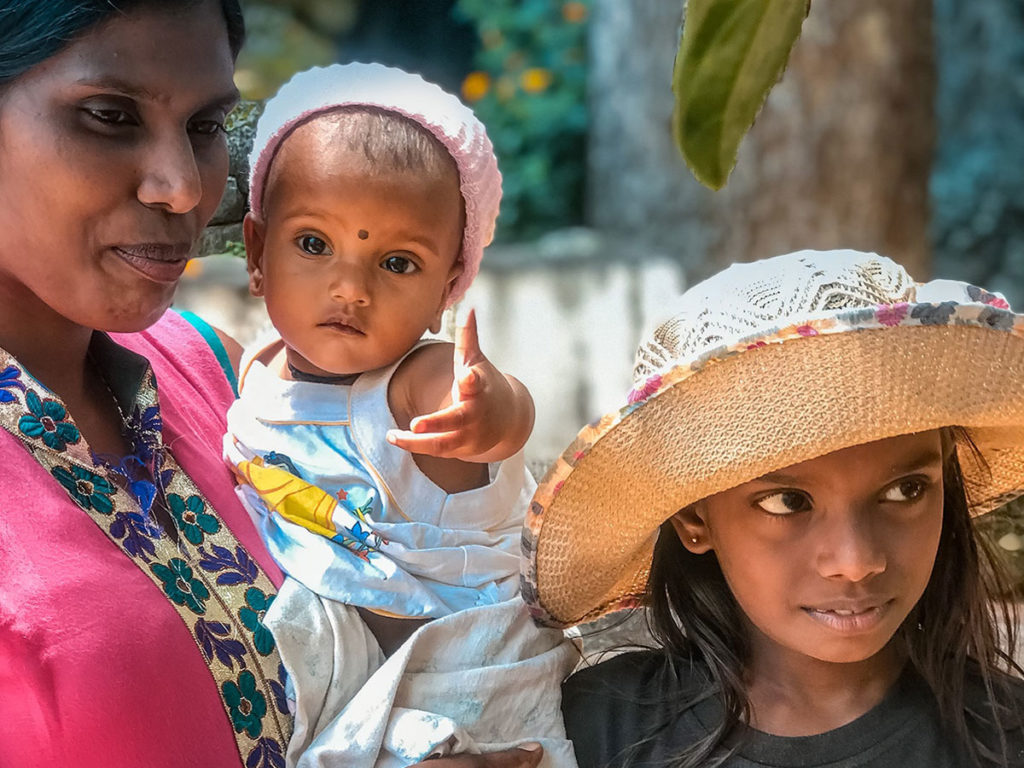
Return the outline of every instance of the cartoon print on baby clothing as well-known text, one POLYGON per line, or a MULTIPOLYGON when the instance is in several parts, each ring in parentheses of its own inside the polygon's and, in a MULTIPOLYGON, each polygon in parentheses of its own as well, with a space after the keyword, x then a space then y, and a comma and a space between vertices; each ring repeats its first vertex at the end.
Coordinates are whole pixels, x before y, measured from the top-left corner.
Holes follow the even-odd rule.
POLYGON ((263 456, 241 461, 234 467, 240 483, 246 483, 255 490, 268 513, 275 512, 291 522, 342 545, 356 556, 368 563, 372 553, 377 554, 381 545, 388 542, 372 530, 372 521, 369 517, 372 507, 372 497, 356 507, 348 502, 348 493, 343 488, 334 495, 302 479, 293 461, 284 454, 272 451, 263 456))

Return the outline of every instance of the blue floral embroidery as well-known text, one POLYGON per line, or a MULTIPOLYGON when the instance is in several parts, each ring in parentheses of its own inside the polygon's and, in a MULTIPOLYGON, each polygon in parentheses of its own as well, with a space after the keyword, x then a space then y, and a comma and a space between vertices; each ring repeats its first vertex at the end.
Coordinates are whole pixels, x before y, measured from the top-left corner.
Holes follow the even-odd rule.
POLYGON ((170 512, 177 526, 187 541, 194 545, 199 545, 203 543, 205 535, 215 533, 220 530, 221 525, 217 518, 206 512, 205 503, 198 495, 190 495, 186 500, 176 493, 167 495, 167 500, 170 512))
POLYGON ((21 391, 26 391, 26 385, 21 380, 22 371, 15 366, 11 365, 4 369, 0 374, 0 403, 13 402, 16 398, 9 390, 17 389, 21 391))
POLYGON ((135 512, 126 513, 118 512, 109 528, 110 535, 121 543, 122 547, 127 553, 148 563, 151 557, 155 557, 156 553, 154 540, 159 539, 162 534, 161 528, 150 520, 146 515, 135 512))
POLYGON ((199 580, 193 577, 193 572, 186 562, 180 558, 172 558, 167 565, 157 563, 150 566, 151 571, 163 582, 163 590, 170 600, 179 605, 187 607, 194 613, 200 615, 205 613, 205 601, 211 596, 208 588, 199 580))
POLYGON ((234 554, 227 548, 213 544, 209 553, 202 547, 198 547, 198 551, 201 556, 200 565, 205 571, 219 574, 216 580, 219 585, 234 585, 242 583, 253 584, 258 574, 258 567, 241 545, 237 546, 234 554))
POLYGON ((286 716, 290 714, 285 688, 283 684, 287 677, 286 671, 283 663, 279 663, 278 668, 278 676, 279 680, 269 679, 268 684, 274 697, 274 702, 278 712, 286 716))
POLYGON ((49 398, 42 400, 33 390, 27 390, 25 403, 30 412, 21 416, 18 425, 20 431, 29 437, 41 439, 47 447, 57 451, 64 451, 67 445, 79 442, 80 434, 76 426, 67 420, 68 412, 60 402, 49 398))
POLYGON ((161 443, 162 421, 158 406, 143 407, 136 403, 127 419, 126 427, 130 435, 132 452, 145 464, 149 464, 154 457, 154 453, 161 443))
POLYGON ((232 629, 230 625, 220 622, 211 622, 200 618, 195 625, 195 634, 206 660, 211 661, 215 658, 230 669, 234 670, 236 661, 240 669, 245 669, 247 665, 244 659, 246 651, 242 642, 231 637, 232 629))
POLYGON ((253 633, 254 645, 258 653, 265 656, 270 654, 275 648, 275 642, 272 634, 262 623, 266 612, 274 602, 274 595, 269 596, 255 586, 246 590, 245 597, 247 605, 238 610, 239 619, 246 629, 253 633))
POLYGON ((266 699, 263 693, 258 690, 255 677, 250 671, 245 670, 240 673, 237 682, 227 681, 222 684, 221 689, 229 708, 229 712, 235 731, 240 733, 244 731, 252 738, 256 738, 261 735, 263 729, 262 720, 267 711, 266 699))
POLYGON ((108 515, 113 511, 112 496, 116 488, 105 478, 73 464, 70 469, 58 465, 52 469, 51 473, 81 507, 86 510, 94 509, 101 514, 108 515))
POLYGON ((264 737, 258 741, 257 745, 249 754, 246 760, 246 768, 284 768, 285 764, 282 747, 276 740, 264 737))

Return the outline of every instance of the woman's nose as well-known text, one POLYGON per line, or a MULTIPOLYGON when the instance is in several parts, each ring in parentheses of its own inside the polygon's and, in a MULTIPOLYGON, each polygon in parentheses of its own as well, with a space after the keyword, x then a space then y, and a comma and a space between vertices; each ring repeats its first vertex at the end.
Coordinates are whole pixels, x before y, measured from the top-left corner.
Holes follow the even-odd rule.
POLYGON ((869 515, 857 510, 846 510, 825 516, 815 532, 818 543, 817 566, 819 573, 826 578, 837 578, 857 583, 885 571, 887 564, 885 550, 870 522, 869 515))
POLYGON ((146 162, 143 175, 140 181, 137 194, 138 198, 144 205, 177 214, 187 213, 197 207, 202 198, 203 190, 202 178, 197 162, 194 148, 187 134, 159 138, 146 149, 146 162))

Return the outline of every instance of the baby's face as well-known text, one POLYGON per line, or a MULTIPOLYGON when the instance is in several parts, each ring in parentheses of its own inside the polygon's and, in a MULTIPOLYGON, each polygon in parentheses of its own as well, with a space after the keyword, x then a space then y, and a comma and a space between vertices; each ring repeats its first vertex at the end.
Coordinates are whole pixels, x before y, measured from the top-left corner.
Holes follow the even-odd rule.
POLYGON ((246 237, 251 292, 264 296, 271 320, 285 342, 289 363, 312 374, 354 374, 383 367, 401 358, 430 327, 438 328, 449 290, 460 269, 456 262, 462 238, 461 196, 455 172, 440 178, 426 178, 413 172, 373 171, 363 155, 330 142, 330 128, 315 120, 299 127, 285 140, 275 160, 265 194, 264 219, 247 218, 246 237))

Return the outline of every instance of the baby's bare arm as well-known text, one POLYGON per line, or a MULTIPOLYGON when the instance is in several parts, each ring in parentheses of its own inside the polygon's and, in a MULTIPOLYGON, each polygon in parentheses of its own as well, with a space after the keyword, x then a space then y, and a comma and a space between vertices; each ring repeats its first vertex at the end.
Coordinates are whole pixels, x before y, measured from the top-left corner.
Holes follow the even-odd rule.
POLYGON ((534 417, 533 401, 524 385, 513 377, 502 373, 482 354, 477 337, 475 314, 470 312, 465 325, 459 329, 456 346, 430 345, 409 357, 393 378, 389 399, 401 431, 388 432, 388 441, 414 453, 442 459, 482 464, 509 458, 523 447, 532 429, 534 417), (399 412, 404 410, 409 416, 408 426, 402 423, 399 412))

